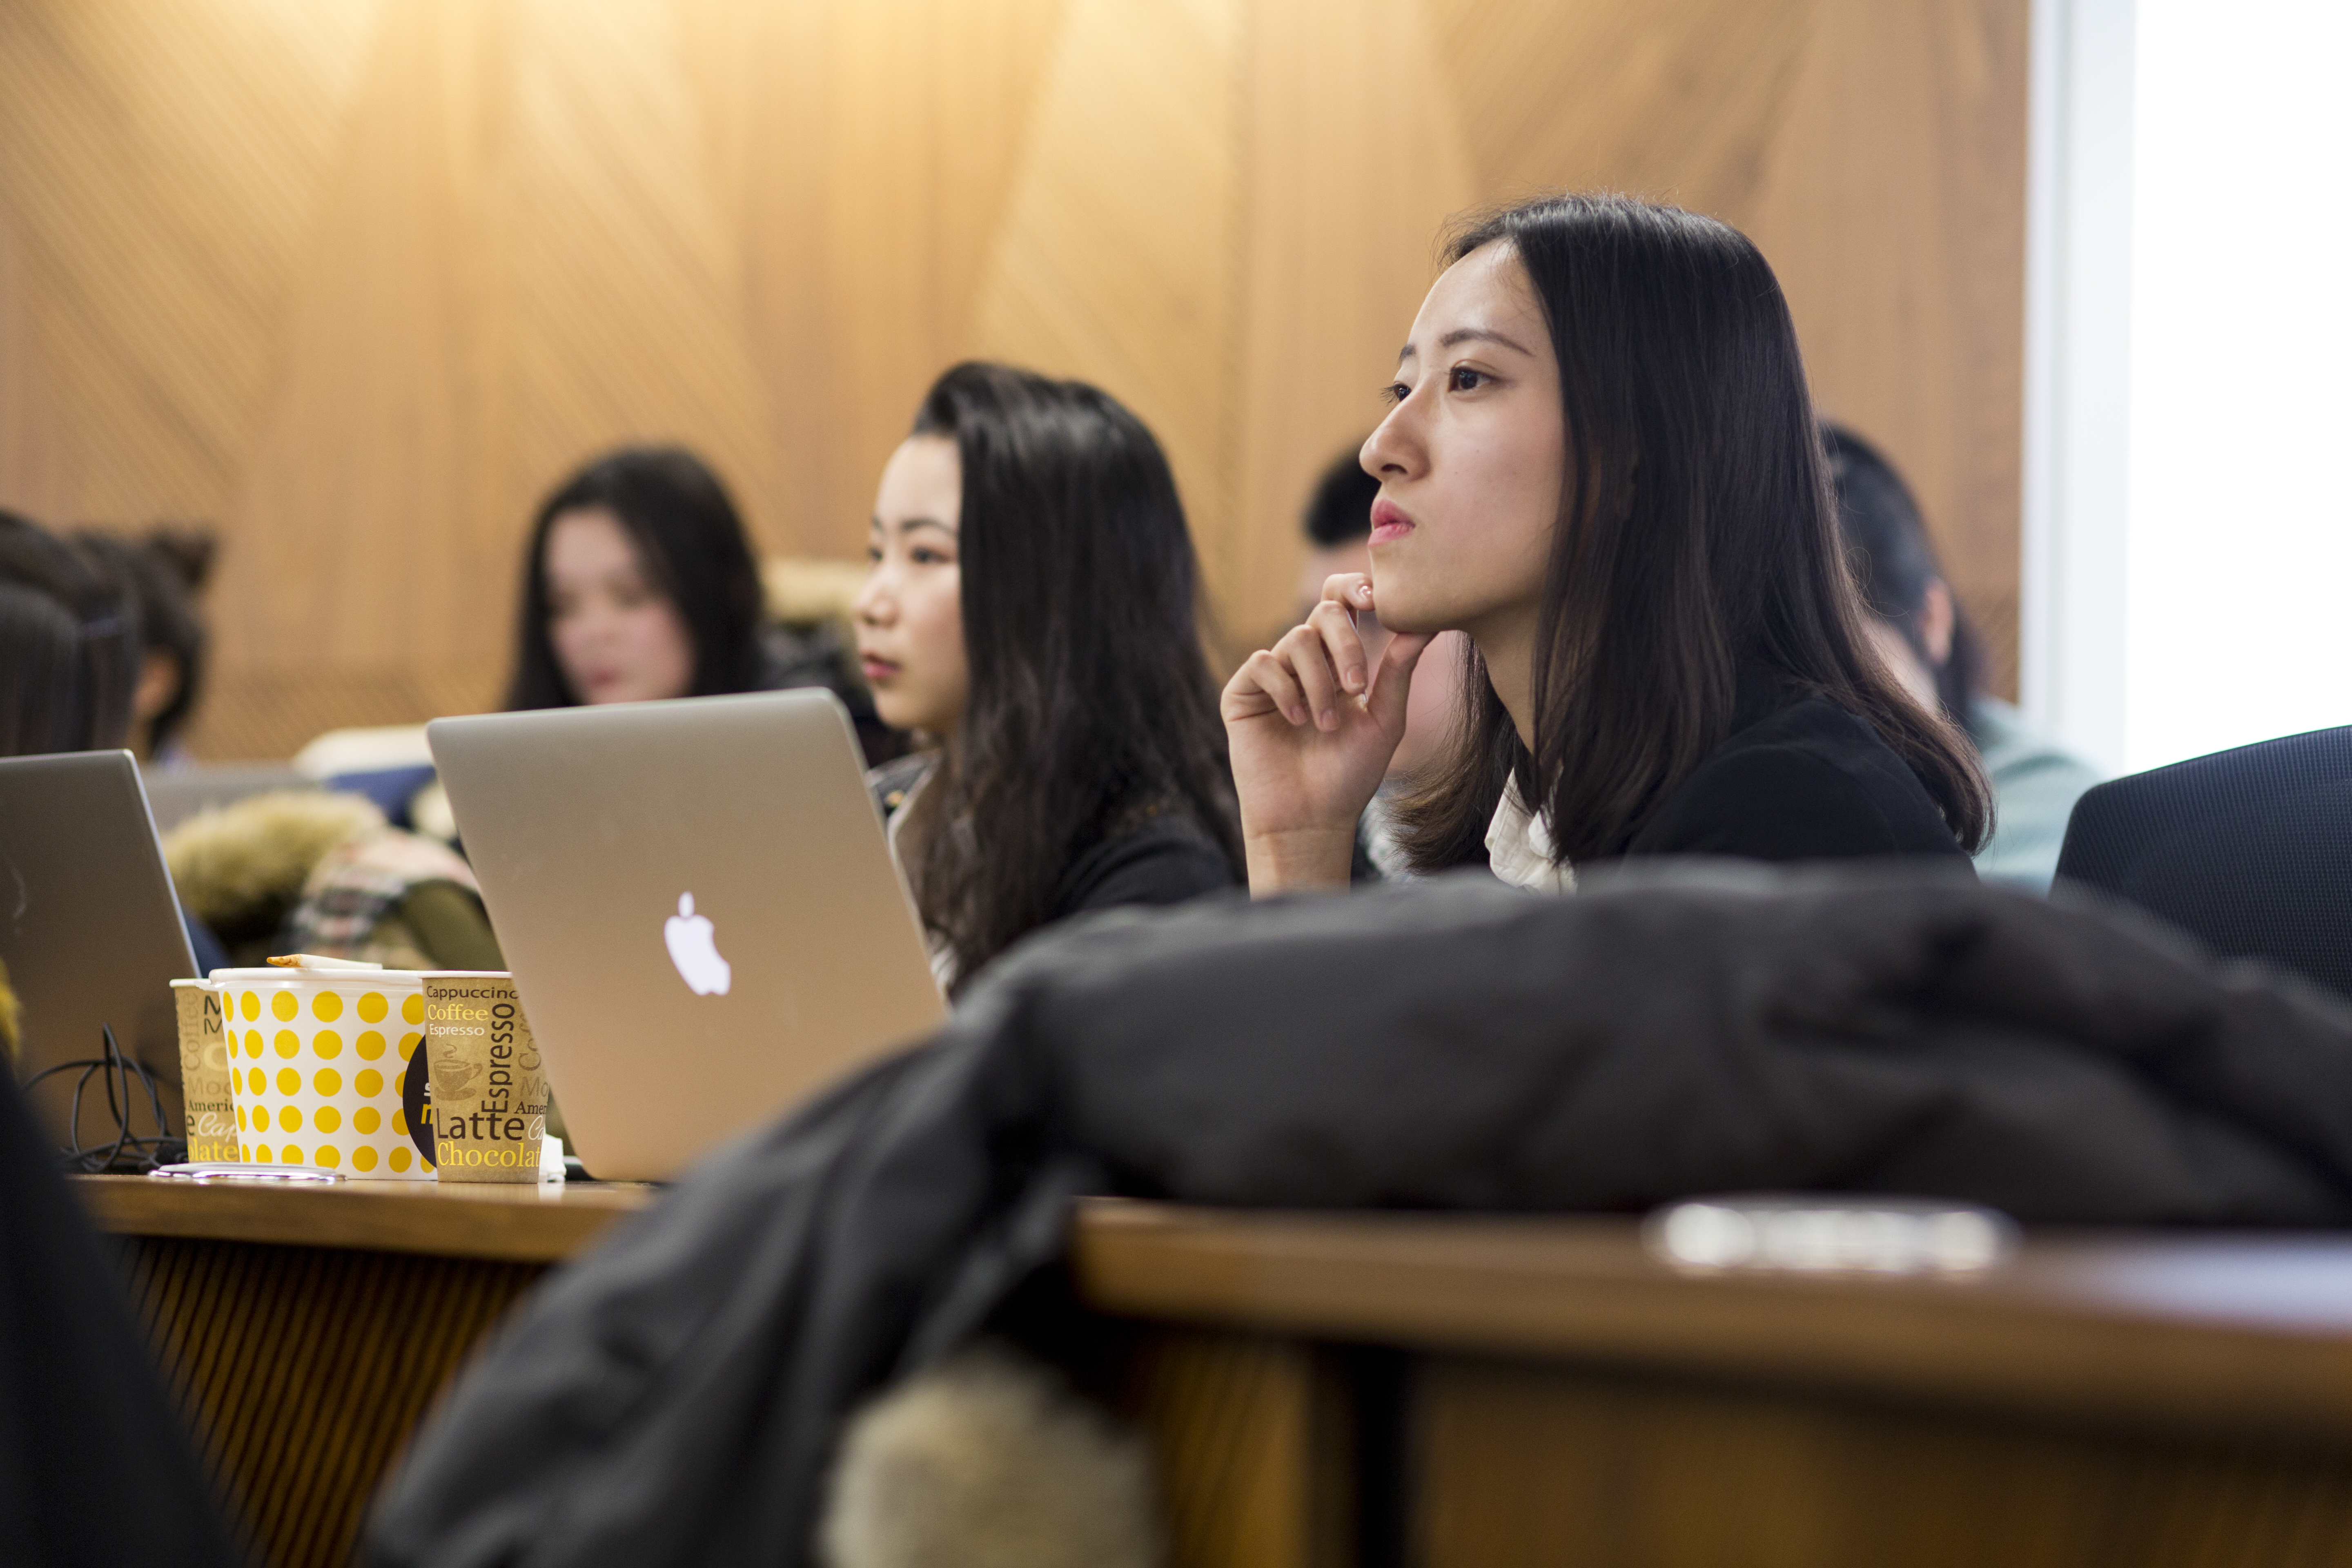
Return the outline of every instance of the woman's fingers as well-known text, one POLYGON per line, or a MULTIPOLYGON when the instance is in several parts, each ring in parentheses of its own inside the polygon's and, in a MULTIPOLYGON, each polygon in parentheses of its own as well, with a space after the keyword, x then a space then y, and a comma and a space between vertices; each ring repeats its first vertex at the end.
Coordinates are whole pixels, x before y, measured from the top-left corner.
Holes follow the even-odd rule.
POLYGON ((1362 638, 1348 609, 1339 603, 1327 599, 1318 604, 1308 616, 1307 626, 1318 635, 1339 688, 1351 695, 1360 694, 1369 689, 1370 671, 1362 638))
POLYGON ((1259 650, 1248 658, 1227 687, 1224 716, 1230 720, 1256 718, 1270 707, 1295 726, 1308 721, 1310 716, 1305 694, 1281 659, 1272 650, 1259 650))
POLYGON ((1430 634, 1392 634, 1373 675, 1371 689, 1367 697, 1367 707, 1385 732, 1401 736, 1405 721, 1412 681, 1418 661, 1435 638, 1430 634))
POLYGON ((1310 624, 1292 629, 1276 646, 1276 653, 1302 689, 1317 727, 1327 731, 1337 728, 1340 719, 1337 706, 1339 691, 1339 679, 1327 650, 1324 636, 1310 619, 1310 624))
POLYGON ((1327 578, 1321 597, 1323 602, 1339 604, 1351 610, 1368 610, 1373 606, 1373 594, 1371 579, 1368 574, 1337 574, 1327 578))

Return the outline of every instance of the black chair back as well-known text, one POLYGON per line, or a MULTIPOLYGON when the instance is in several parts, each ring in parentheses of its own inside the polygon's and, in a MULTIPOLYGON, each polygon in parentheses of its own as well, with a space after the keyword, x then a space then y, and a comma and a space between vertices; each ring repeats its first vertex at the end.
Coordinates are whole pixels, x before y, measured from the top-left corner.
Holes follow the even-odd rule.
POLYGON ((2220 955, 2268 957, 2352 997, 2352 725, 2296 735, 2222 752, 2103 784, 2084 794, 2072 812, 2056 876, 2119 896, 2190 933, 2220 955))

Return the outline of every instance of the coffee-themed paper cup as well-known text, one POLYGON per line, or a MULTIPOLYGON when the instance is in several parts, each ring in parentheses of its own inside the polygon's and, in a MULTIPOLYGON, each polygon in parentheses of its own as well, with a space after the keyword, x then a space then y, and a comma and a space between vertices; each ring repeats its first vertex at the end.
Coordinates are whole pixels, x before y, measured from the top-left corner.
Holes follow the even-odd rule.
POLYGON ((191 1162, 235 1162, 240 1158, 238 1128, 220 995, 207 981, 182 979, 172 982, 177 1017, 186 1159, 191 1162))
POLYGON ((511 976, 505 972, 425 972, 422 973, 436 1177, 446 1183, 534 1183, 541 1181, 548 1098, 543 1067, 511 976))
POLYGON ((424 1005, 418 973, 408 970, 273 968, 215 970, 211 977, 221 999, 242 1160, 252 1163, 304 1165, 339 1171, 351 1179, 431 1180, 433 1169, 420 1158, 404 1107, 401 1078, 424 1039, 424 1005))

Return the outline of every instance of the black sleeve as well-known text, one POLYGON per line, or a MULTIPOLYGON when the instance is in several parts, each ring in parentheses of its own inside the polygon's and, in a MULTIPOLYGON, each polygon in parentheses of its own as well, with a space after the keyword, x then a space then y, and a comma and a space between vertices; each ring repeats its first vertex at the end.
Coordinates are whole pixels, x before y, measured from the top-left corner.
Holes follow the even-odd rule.
POLYGON ((1056 903, 1056 918, 1118 905, 1168 905, 1235 885, 1235 874, 1214 842, 1192 823, 1158 822, 1098 846, 1073 864, 1056 903))
POLYGON ((1965 857, 1915 782, 1884 778, 1793 745, 1753 747, 1713 758, 1679 786, 1629 847, 1628 855, 1693 854, 1789 861, 1911 855, 1965 857))

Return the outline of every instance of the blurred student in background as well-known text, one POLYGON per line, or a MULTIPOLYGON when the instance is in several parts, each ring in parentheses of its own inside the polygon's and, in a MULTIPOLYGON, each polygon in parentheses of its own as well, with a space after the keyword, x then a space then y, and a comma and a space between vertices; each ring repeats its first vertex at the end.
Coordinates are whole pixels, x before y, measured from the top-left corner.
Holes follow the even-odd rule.
MULTIPOLYGON (((1412 875, 1398 830, 1394 804, 1447 749, 1459 717, 1462 674, 1469 651, 1467 639, 1458 632, 1440 633, 1420 661, 1404 718, 1404 730, 1381 785, 1367 806, 1360 826, 1360 855, 1351 873, 1354 880, 1408 879, 1412 875)), ((1302 522, 1310 548, 1297 584, 1297 618, 1304 622, 1319 601, 1328 582, 1337 574, 1370 574, 1370 510, 1381 485, 1361 465, 1360 446, 1338 456, 1320 476, 1302 522)), ((1354 617, 1369 659, 1378 663, 1390 637, 1375 613, 1366 608, 1354 617)))
MULTIPOLYGON (((93 559, 26 518, 0 511, 0 755, 17 756, 110 749, 121 745, 130 722, 139 652, 137 608, 125 592, 113 586, 93 559)), ((223 944, 182 889, 183 913, 200 973, 228 960, 223 944)))
POLYGON ((1029 931, 1083 910, 1121 904, 1169 904, 1234 883, 1241 863, 1214 692, 1199 638, 1195 558, 1171 473, 1156 439, 1130 412, 1097 388, 986 363, 954 366, 934 384, 881 478, 870 534, 871 573, 855 607, 858 652, 882 718, 927 739, 927 749, 876 771, 874 783, 944 980, 957 988, 1029 931))
POLYGON ((79 700, 82 650, 79 621, 50 594, 16 581, 0 580, 0 756, 41 754, 73 750, 88 721, 79 700))
MULTIPOLYGON (((125 745, 131 724, 140 645, 138 607, 128 588, 113 582, 84 552, 26 518, 0 510, 0 580, 45 596, 74 621, 77 646, 68 689, 57 694, 67 720, 51 751, 110 749, 125 745)), ((15 670, 0 671, 14 681, 15 670)))
POLYGON ((1253 892, 1345 884, 1355 827, 1402 741, 1416 664, 1436 632, 1463 630, 1475 645, 1458 741, 1399 814, 1417 871, 1484 862, 1515 886, 1565 891, 1579 864, 1635 855, 1697 854, 1783 860, 1914 855, 1963 864, 1988 830, 1987 790, 1964 735, 1905 695, 1866 641, 1865 616, 1845 567, 1796 335, 1777 279, 1746 237, 1713 219, 1623 198, 1563 195, 1496 213, 1460 236, 1410 331, 1386 416, 1360 458, 1381 484, 1372 514, 1371 577, 1334 577, 1307 622, 1244 664, 1223 695, 1253 892), (1353 618, 1369 609, 1395 635, 1373 663, 1353 618))
POLYGON ((2101 776, 2092 767, 2033 733, 2015 707, 1984 692, 1985 659, 1980 639, 1939 569, 1916 502, 1899 474, 1880 452, 1850 429, 1825 421, 1823 434, 1843 537, 1871 618, 1871 637, 1889 667, 1916 700, 1963 729, 1978 746, 1995 801, 1994 836, 1975 858, 1979 875, 2042 892, 2049 890, 2074 801, 2101 776))
POLYGON ((92 529, 78 532, 73 542, 133 601, 139 623, 139 650, 131 702, 130 747, 145 764, 177 765, 189 760, 182 738, 202 693, 208 636, 195 600, 208 579, 216 546, 209 530, 165 525, 135 538, 92 529))
POLYGON ((526 553, 517 666, 506 706, 523 710, 749 691, 761 689, 760 575, 740 516, 723 485, 696 457, 681 448, 632 447, 602 457, 569 479, 541 504, 526 553))
MULTIPOLYGON (((831 689, 847 708, 870 762, 899 756, 905 741, 882 723, 849 658, 845 636, 824 616, 771 612, 793 608, 769 604, 747 532, 725 485, 697 457, 682 448, 635 447, 607 454, 566 480, 540 508, 527 552, 517 671, 506 701, 510 710, 816 686, 831 689)), ((805 600, 809 578, 828 579, 824 563, 779 563, 778 581, 805 600)))

